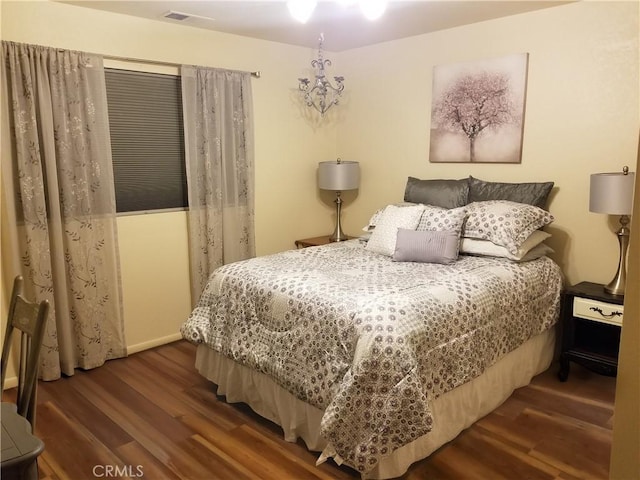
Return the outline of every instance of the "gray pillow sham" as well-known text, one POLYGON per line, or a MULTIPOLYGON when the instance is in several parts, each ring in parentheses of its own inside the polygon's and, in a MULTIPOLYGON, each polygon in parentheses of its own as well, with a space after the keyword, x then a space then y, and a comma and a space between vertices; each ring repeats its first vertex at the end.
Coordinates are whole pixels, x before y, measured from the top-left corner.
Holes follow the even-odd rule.
POLYGON ((445 208, 454 208, 463 206, 468 203, 469 183, 468 179, 455 180, 451 179, 441 179, 423 180, 413 177, 408 177, 404 197, 404 202, 418 203, 437 206, 445 208))
POLYGON ((508 183, 498 182, 488 182, 470 176, 468 180, 468 203, 492 200, 505 200, 532 205, 541 208, 546 209, 548 197, 555 182, 508 183))
POLYGON ((458 232, 454 231, 420 231, 405 229, 398 229, 393 260, 400 262, 411 262, 430 263, 449 264, 455 262, 458 258, 460 238, 458 232))

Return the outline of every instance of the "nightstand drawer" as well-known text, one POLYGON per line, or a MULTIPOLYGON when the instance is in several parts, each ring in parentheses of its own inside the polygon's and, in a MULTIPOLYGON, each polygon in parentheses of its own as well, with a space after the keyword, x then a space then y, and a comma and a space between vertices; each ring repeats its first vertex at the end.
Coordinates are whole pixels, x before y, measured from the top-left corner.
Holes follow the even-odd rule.
POLYGON ((606 303, 586 298, 578 297, 574 297, 573 302, 573 315, 576 317, 614 325, 622 325, 623 317, 623 306, 621 305, 606 303))

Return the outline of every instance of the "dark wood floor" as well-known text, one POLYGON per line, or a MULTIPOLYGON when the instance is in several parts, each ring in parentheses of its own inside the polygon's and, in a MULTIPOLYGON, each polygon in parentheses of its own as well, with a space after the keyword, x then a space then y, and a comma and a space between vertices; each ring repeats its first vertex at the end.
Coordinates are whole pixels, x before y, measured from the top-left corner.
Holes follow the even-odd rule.
MULTIPOLYGON (((359 477, 354 471, 328 462, 316 468, 316 455, 307 451, 303 445, 284 442, 279 427, 255 415, 247 406, 227 404, 213 393, 213 386, 194 371, 194 346, 182 341, 109 362, 100 368, 53 382, 40 383, 36 433, 47 444, 39 462, 41 479, 135 478, 156 479, 350 479, 359 477)), ((574 365, 568 382, 562 384, 555 378, 556 366, 534 379, 531 385, 518 390, 503 405, 426 459, 412 466, 403 479, 477 479, 481 480, 516 479, 608 479, 615 379, 599 376, 574 365)), ((10 400, 14 392, 8 390, 3 397, 10 400)))

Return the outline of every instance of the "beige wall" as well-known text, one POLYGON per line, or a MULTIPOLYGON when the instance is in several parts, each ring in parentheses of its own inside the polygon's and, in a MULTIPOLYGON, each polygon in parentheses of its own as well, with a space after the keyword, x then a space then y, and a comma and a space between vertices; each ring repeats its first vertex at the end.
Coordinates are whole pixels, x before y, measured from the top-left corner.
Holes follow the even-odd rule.
POLYGON ((318 125, 308 122, 296 94, 298 77, 306 73, 314 53, 308 49, 252 39, 163 22, 150 20, 47 1, 2 1, 1 39, 74 49, 122 57, 131 57, 179 64, 183 63, 250 71, 261 70, 262 78, 253 80, 256 158, 256 211, 258 254, 269 253, 292 247, 293 241, 301 235, 314 234, 331 226, 331 220, 306 214, 317 208, 318 200, 308 192, 315 192, 315 169, 318 161, 335 158, 335 122, 331 121, 318 125))
MULTIPOLYGON (((345 75, 347 88, 344 101, 322 125, 309 119, 296 99, 296 78, 308 72, 312 50, 50 2, 2 2, 2 39, 96 52, 110 55, 247 70, 261 70, 262 78, 253 80, 256 141, 256 210, 257 254, 262 255, 293 247, 293 239, 332 231, 332 197, 318 194, 315 184, 316 162, 339 157, 362 162, 361 191, 345 193, 344 229, 354 235, 377 207, 401 199, 407 175, 425 178, 461 178, 470 174, 483 179, 509 181, 555 181, 550 209, 556 218, 551 243, 570 283, 585 280, 607 282, 613 275, 618 254, 614 219, 588 212, 589 173, 618 170, 625 164, 633 165, 638 127, 638 4, 634 2, 581 2, 334 54, 333 72, 345 75), (428 160, 432 69, 436 65, 490 58, 517 52, 530 53, 522 164, 514 165, 429 164, 428 160)), ((127 340, 134 350, 175 335, 189 308, 187 250, 184 212, 119 218, 127 340), (171 305, 153 301, 157 292, 173 293, 171 305)), ((5 291, 12 273, 3 273, 5 291)))
MULTIPOLYGON (((127 16, 45 1, 1 1, 1 39, 99 53, 112 56, 138 58, 180 64, 193 64, 250 71, 261 70, 262 78, 253 80, 256 157, 256 245, 258 256, 294 247, 294 239, 332 231, 332 218, 324 213, 324 205, 316 194, 315 171, 317 162, 335 158, 335 121, 330 117, 328 124, 318 125, 307 120, 295 94, 298 76, 307 75, 314 52, 306 49, 127 16)), ((179 338, 178 328, 190 312, 186 214, 179 212, 119 217, 118 222, 124 303, 125 333, 129 353, 179 338)), ((14 273, 5 259, 12 256, 4 244, 2 254, 2 298, 8 298, 14 273)), ((3 301, 0 310, 4 322, 6 318, 6 306, 3 301)))
MULTIPOLYGON (((256 239, 258 256, 294 247, 293 240, 332 231, 331 205, 325 206, 316 193, 315 171, 318 162, 335 158, 335 120, 330 116, 327 123, 319 125, 307 118, 295 94, 298 76, 307 75, 314 52, 306 49, 160 22, 45 1, 1 1, 1 38, 6 40, 93 52, 107 55, 253 71, 260 70, 263 77, 253 80, 255 131, 256 209, 256 239)), ((180 212, 118 217, 126 339, 130 352, 179 338, 178 329, 190 310, 186 213, 180 212)), ((9 295, 14 273, 3 258, 2 264, 2 298, 9 295)), ((4 323, 6 307, 3 303, 0 309, 4 323)), ((4 259, 12 253, 2 250, 4 259)))
MULTIPOLYGON (((557 251, 555 257, 571 284, 585 280, 607 283, 615 273, 619 249, 615 234, 617 219, 588 212, 589 177, 591 173, 620 170, 624 164, 636 170, 640 112, 638 61, 638 2, 580 2, 563 6, 345 52, 339 57, 349 86, 348 105, 338 135, 338 155, 362 162, 362 187, 356 200, 345 206, 347 228, 352 231, 365 223, 372 210, 387 203, 401 200, 407 175, 425 178, 462 178, 470 174, 481 179, 501 181, 555 181, 550 207, 557 220, 550 230, 554 236, 550 243, 557 251), (494 57, 519 52, 529 52, 528 85, 522 163, 517 165, 432 164, 428 163, 432 66, 494 57)), ((611 475, 612 480, 640 479, 639 397, 640 361, 638 351, 640 332, 638 265, 638 224, 635 220, 630 255, 630 275, 623 330, 617 388, 611 475)))
POLYGON ((638 2, 579 2, 561 6, 344 52, 339 58, 348 88, 348 105, 338 133, 338 155, 362 162, 362 182, 357 201, 345 205, 345 223, 350 231, 362 225, 375 207, 402 199, 407 175, 423 178, 463 178, 470 174, 481 179, 501 181, 555 181, 550 207, 556 221, 550 230, 555 236, 549 243, 557 250, 555 258, 561 265, 571 283, 586 280, 608 283, 617 268, 618 245, 614 232, 616 219, 588 212, 589 177, 591 173, 621 170, 624 164, 634 169, 639 119, 638 34, 638 2), (482 59, 529 52, 529 66, 522 163, 508 165, 432 164, 428 161, 432 70, 434 66, 482 59))
MULTIPOLYGON (((346 233, 356 234, 374 210, 384 204, 401 200, 407 175, 425 178, 461 178, 471 174, 481 179, 504 181, 555 181, 550 210, 555 216, 553 247, 570 284, 583 280, 606 282, 613 276, 618 254, 614 219, 588 212, 589 174, 635 165, 639 123, 638 72, 638 2, 585 1, 330 55, 335 73, 346 76, 345 100, 322 124, 312 121, 296 99, 296 79, 307 72, 314 52, 310 50, 55 3, 1 1, 1 39, 121 56, 263 72, 261 79, 253 80, 256 140, 256 208, 257 254, 262 255, 293 247, 293 239, 330 232, 333 224, 331 196, 320 196, 314 183, 317 162, 338 157, 362 162, 361 191, 347 193, 343 219, 346 233), (429 164, 428 160, 432 67, 438 65, 489 58, 520 52, 530 53, 522 164, 514 165, 429 164)), ((133 351, 173 338, 189 310, 186 222, 185 213, 170 213, 118 218, 123 281, 127 343, 133 351)), ((625 329, 617 406, 637 420, 638 358, 638 311, 625 312, 625 320, 636 320, 635 328, 625 329), (629 378, 636 379, 627 386, 620 383, 629 378)), ((611 473, 639 470, 623 455, 620 459, 614 454, 611 473)), ((5 299, 13 274, 2 261, 1 294, 5 299)), ((616 443, 626 443, 630 434, 617 427, 624 424, 616 410, 616 443)), ((638 290, 637 263, 630 288, 638 290)), ((637 452, 637 437, 628 444, 637 452)))

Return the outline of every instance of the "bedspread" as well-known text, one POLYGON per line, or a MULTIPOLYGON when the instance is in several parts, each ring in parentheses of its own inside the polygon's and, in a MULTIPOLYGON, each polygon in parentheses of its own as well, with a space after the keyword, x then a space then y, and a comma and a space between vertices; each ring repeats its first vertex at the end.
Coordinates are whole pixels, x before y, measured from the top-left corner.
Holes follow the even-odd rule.
POLYGON ((292 394, 324 411, 320 432, 345 462, 362 472, 370 471, 383 456, 429 432, 432 424, 429 401, 481 374, 489 365, 533 336, 551 327, 558 319, 562 279, 559 267, 547 257, 519 264, 505 259, 464 256, 451 265, 398 262, 367 250, 356 240, 260 257, 223 266, 212 274, 199 302, 181 329, 184 338, 195 343, 203 343, 231 359, 268 375, 292 394))

